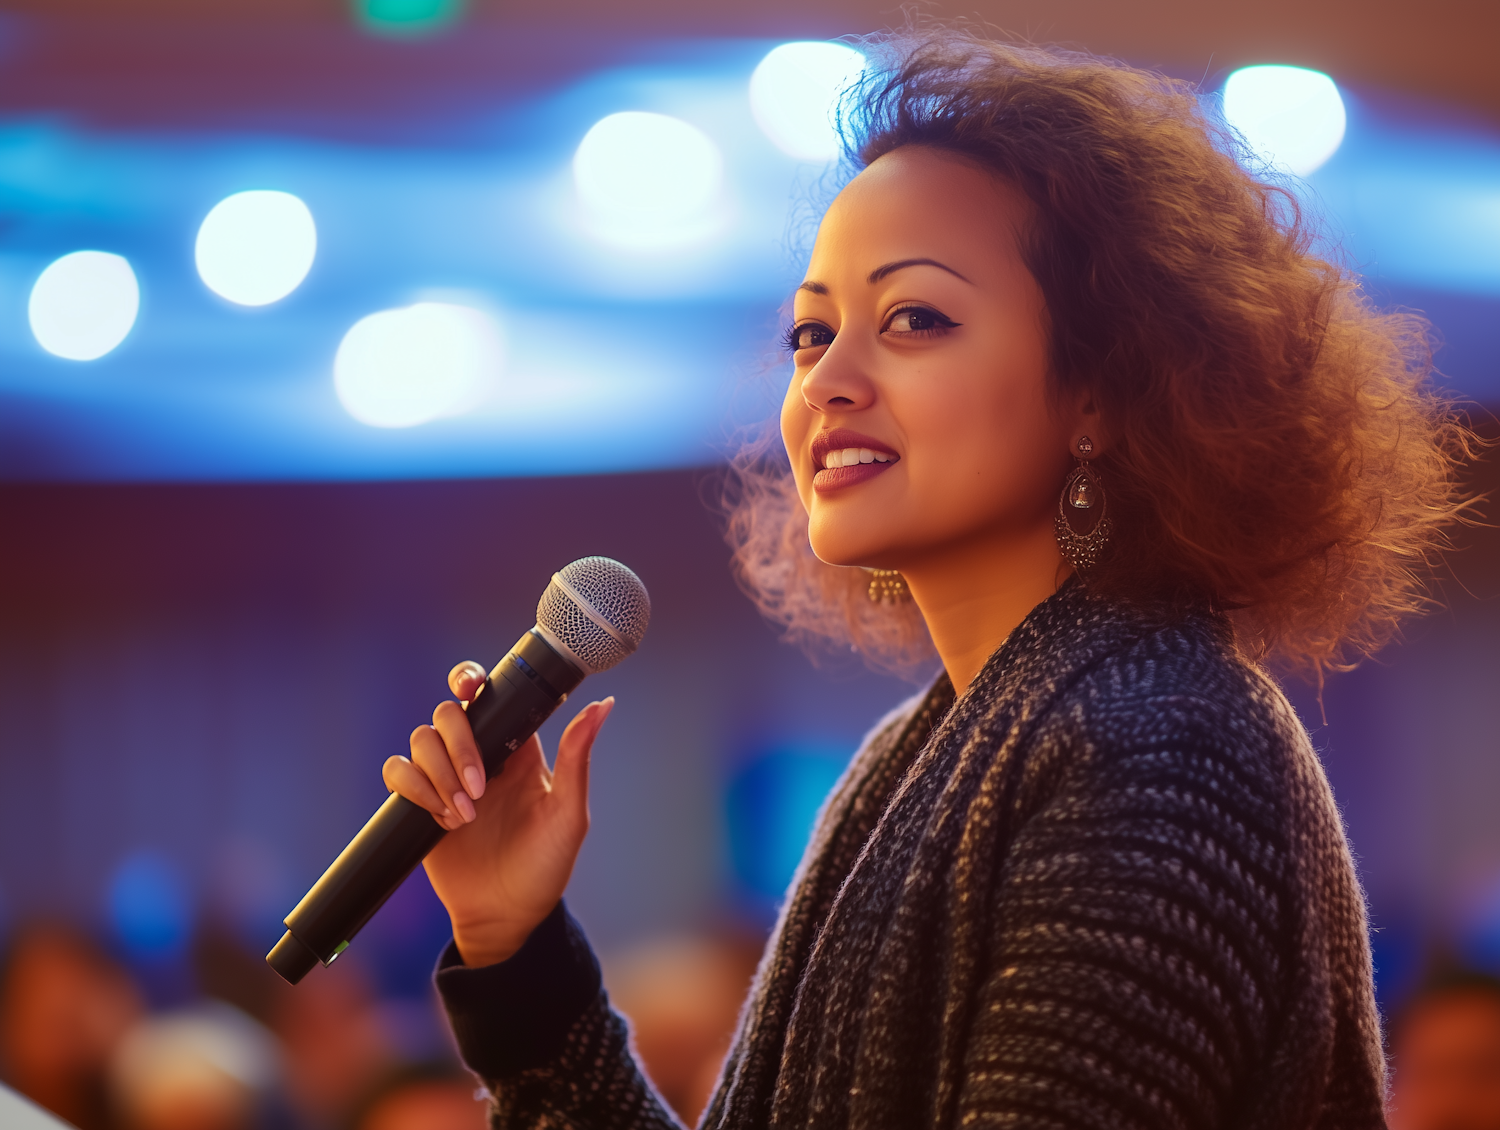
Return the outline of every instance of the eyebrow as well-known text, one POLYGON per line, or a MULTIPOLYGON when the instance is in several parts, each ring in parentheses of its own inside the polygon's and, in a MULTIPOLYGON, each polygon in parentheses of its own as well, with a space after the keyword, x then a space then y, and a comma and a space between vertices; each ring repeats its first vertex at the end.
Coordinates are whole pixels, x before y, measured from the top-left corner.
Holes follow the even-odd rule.
MULTIPOLYGON (((872 285, 879 282, 891 274, 903 269, 916 266, 934 266, 971 285, 976 285, 964 275, 939 261, 928 258, 912 258, 889 263, 877 268, 869 274, 867 282, 872 285)), ((819 295, 828 295, 828 289, 826 284, 812 280, 801 283, 797 289, 819 295)))
POLYGON ((877 268, 868 275, 868 282, 872 284, 876 283, 895 272, 912 266, 931 266, 936 267, 973 286, 971 280, 952 268, 936 260, 928 258, 912 258, 889 263, 877 268))

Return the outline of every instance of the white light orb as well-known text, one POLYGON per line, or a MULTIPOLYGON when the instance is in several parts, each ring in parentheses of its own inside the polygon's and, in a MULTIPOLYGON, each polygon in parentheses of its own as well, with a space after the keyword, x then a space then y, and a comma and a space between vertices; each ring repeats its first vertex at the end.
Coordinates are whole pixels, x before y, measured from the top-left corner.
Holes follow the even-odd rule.
POLYGON ((1307 176, 1327 161, 1343 141, 1347 120, 1345 107, 1335 82, 1323 72, 1283 65, 1245 67, 1230 74, 1224 86, 1223 99, 1225 117, 1261 159, 1271 166, 1298 176, 1307 176))
POLYGON ((503 362, 503 348, 499 328, 494 319, 476 308, 444 302, 421 302, 411 306, 372 313, 354 324, 342 339, 334 363, 334 384, 339 399, 351 416, 367 425, 388 428, 407 427, 463 412, 474 404, 498 373, 503 362))
POLYGON ((118 346, 131 331, 139 312, 140 296, 139 283, 128 261, 119 255, 86 249, 66 255, 53 262, 41 273, 31 291, 28 307, 29 324, 38 343, 51 354, 73 360, 86 361, 100 358, 118 346))
POLYGON ((289 193, 270 190, 253 190, 236 193, 219 202, 208 214, 199 229, 195 250, 197 269, 206 286, 223 297, 240 305, 259 306, 274 302, 293 292, 307 276, 316 255, 316 229, 312 214, 303 200, 289 193))
POLYGON ((787 43, 774 48, 762 59, 750 78, 749 94, 752 113, 763 132, 782 150, 798 160, 824 163, 838 157, 842 147, 835 116, 840 95, 860 78, 867 64, 863 54, 841 43, 808 41, 787 43))
POLYGON ((656 113, 629 111, 609 115, 595 124, 581 140, 573 159, 573 176, 578 198, 596 234, 622 246, 664 246, 695 240, 714 228, 723 185, 723 159, 717 146, 703 131, 677 118, 656 113))

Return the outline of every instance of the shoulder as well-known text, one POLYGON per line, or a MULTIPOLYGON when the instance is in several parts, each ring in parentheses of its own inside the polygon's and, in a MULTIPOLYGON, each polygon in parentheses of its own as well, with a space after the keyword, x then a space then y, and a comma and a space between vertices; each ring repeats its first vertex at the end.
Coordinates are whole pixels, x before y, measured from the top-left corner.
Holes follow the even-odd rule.
POLYGON ((1293 741, 1306 735, 1289 704, 1270 676, 1237 653, 1228 626, 1214 616, 1191 615, 1134 636, 1081 672, 1077 680, 1060 694, 1052 712, 1069 715, 1109 744, 1201 736, 1215 742, 1257 746, 1293 741))
POLYGON ((1062 787, 1146 800, 1159 812, 1176 804, 1194 810, 1200 818, 1212 811, 1218 820, 1250 821, 1268 828, 1280 823, 1291 766, 1310 754, 1306 733, 1281 691, 1266 674, 1237 654, 1227 624, 1209 615, 1193 615, 1132 636, 1084 670, 1061 692, 1038 724, 1033 751, 1055 766, 1054 782, 1062 787))

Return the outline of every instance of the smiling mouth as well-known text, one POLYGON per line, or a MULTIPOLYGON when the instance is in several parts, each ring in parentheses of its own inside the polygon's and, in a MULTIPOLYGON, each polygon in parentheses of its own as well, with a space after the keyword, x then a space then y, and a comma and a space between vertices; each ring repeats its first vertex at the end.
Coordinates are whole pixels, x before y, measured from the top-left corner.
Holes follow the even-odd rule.
POLYGON ((849 447, 842 449, 828 451, 824 456, 819 469, 835 469, 863 464, 896 462, 896 457, 868 448, 849 447))
POLYGON ((869 480, 887 471, 899 461, 899 457, 888 453, 867 448, 852 448, 832 449, 823 455, 821 469, 816 470, 812 482, 814 491, 821 494, 844 489, 869 480))

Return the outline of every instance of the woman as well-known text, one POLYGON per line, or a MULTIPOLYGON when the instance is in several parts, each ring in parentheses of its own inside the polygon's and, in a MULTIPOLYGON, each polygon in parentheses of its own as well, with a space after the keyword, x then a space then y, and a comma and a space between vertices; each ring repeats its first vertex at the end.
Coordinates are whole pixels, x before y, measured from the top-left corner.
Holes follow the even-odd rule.
MULTIPOLYGON (((848 103, 860 170, 823 218, 787 341, 795 364, 780 420, 786 463, 751 451, 732 531, 746 587, 793 635, 851 644, 886 666, 921 662, 929 639, 944 669, 928 690, 878 724, 827 803, 763 962, 705 1126, 1380 1127, 1384 1072, 1363 905, 1338 816, 1307 735, 1259 660, 1316 672, 1378 646, 1420 601, 1413 574, 1459 507, 1450 476, 1467 434, 1429 392, 1421 322, 1373 312, 1347 274, 1313 256, 1290 198, 1245 174, 1186 86, 1091 57, 1019 48, 943 31, 876 44, 889 61, 848 103)), ((672 1123, 637 1070, 586 943, 558 902, 586 827, 587 754, 611 703, 589 705, 564 733, 551 777, 535 741, 486 788, 460 706, 445 703, 385 779, 454 830, 426 862, 456 936, 436 975, 464 1055, 494 1093, 495 1126, 666 1126, 672 1123)), ((450 676, 459 699, 474 693, 484 672, 468 663, 450 676)))

